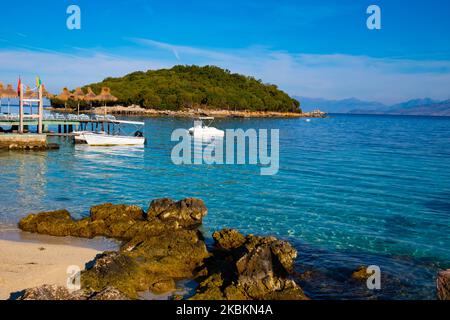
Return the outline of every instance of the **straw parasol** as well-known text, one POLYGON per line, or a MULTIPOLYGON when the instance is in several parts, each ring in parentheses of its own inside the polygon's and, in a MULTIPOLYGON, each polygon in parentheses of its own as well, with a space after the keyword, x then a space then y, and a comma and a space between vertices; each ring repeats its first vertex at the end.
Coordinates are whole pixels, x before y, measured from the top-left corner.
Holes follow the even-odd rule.
POLYGON ((26 99, 30 99, 37 98, 37 93, 35 91, 31 90, 32 89, 28 86, 26 86, 26 90, 23 96, 26 99))
POLYGON ((10 84, 8 84, 6 89, 2 90, 1 97, 3 98, 7 98, 8 100, 8 115, 10 112, 10 99, 13 98, 17 98, 18 96, 17 92, 14 90, 12 85, 10 84))
POLYGON ((87 90, 87 94, 85 96, 85 100, 88 101, 93 101, 97 100, 97 95, 92 91, 91 87, 88 87, 87 90))
POLYGON ((72 95, 68 89, 69 88, 64 87, 62 91, 59 95, 56 96, 56 99, 63 101, 64 101, 65 105, 65 110, 66 108, 66 102, 70 99, 72 95))
POLYGON ((111 94, 110 89, 109 87, 102 87, 101 93, 97 97, 96 96, 97 100, 105 102, 104 103, 104 108, 105 114, 106 116, 106 103, 109 101, 116 101, 119 99, 117 98, 111 94))
POLYGON ((41 85, 42 87, 42 93, 43 97, 49 98, 49 99, 54 97, 54 95, 48 92, 43 84, 41 85))
POLYGON ((92 91, 91 87, 88 87, 87 90, 87 92, 84 98, 85 101, 89 101, 90 103, 90 107, 92 107, 92 101, 97 101, 97 95, 92 91))
POLYGON ((79 111, 80 101, 81 101, 85 99, 85 95, 81 88, 76 88, 73 94, 72 95, 73 99, 78 102, 77 107, 78 113, 79 115, 79 111))
POLYGON ((63 88, 62 92, 58 95, 56 97, 58 100, 67 101, 71 96, 72 95, 68 89, 68 88, 64 87, 66 88, 63 88))

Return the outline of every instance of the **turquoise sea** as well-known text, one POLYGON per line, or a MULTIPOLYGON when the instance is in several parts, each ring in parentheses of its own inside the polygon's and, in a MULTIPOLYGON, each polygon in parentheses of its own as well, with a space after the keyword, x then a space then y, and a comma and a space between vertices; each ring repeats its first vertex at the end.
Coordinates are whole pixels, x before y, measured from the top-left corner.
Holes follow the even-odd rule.
POLYGON ((68 138, 51 138, 62 145, 60 150, 47 152, 0 152, 0 224, 11 225, 30 212, 66 208, 78 217, 86 216, 90 206, 104 202, 139 204, 146 208, 152 199, 162 197, 198 197, 204 200, 210 211, 204 221, 204 231, 208 236, 214 230, 226 227, 236 228, 245 233, 276 235, 292 242, 298 250, 297 272, 308 272, 311 278, 301 281, 302 286, 312 298, 339 298, 431 299, 435 297, 435 276, 438 269, 450 267, 450 118, 347 115, 332 115, 326 119, 311 119, 310 123, 302 119, 233 119, 217 120, 215 126, 219 128, 280 129, 280 170, 276 176, 261 176, 257 165, 173 165, 170 156, 174 143, 169 140, 173 129, 192 127, 191 119, 163 118, 145 119, 148 142, 145 147, 100 147, 74 146, 68 138), (381 290, 372 291, 350 279, 351 272, 360 265, 379 265, 382 273, 381 290))

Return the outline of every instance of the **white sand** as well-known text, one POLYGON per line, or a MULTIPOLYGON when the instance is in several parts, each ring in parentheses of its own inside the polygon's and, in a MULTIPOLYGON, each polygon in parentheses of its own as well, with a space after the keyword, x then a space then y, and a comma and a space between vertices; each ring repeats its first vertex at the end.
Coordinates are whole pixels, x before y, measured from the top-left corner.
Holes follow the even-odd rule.
POLYGON ((45 284, 52 284, 65 285, 68 277, 67 270, 68 266, 73 265, 79 266, 82 271, 85 267, 85 264, 93 259, 100 252, 95 249, 61 244, 21 242, 0 239, 0 299, 9 299, 10 293, 20 291, 24 289, 45 284))

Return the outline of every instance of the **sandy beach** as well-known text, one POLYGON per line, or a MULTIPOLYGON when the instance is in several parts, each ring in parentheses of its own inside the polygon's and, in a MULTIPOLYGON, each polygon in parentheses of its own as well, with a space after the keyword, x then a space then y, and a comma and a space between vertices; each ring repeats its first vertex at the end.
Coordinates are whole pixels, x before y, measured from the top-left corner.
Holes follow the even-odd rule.
POLYGON ((52 284, 65 285, 68 276, 67 271, 67 267, 71 265, 79 266, 81 270, 84 269, 86 263, 94 259, 97 254, 101 252, 97 249, 70 245, 45 242, 20 242, 0 239, 0 299, 4 300, 10 298, 11 293, 17 292, 27 288, 33 287, 45 284, 52 284))

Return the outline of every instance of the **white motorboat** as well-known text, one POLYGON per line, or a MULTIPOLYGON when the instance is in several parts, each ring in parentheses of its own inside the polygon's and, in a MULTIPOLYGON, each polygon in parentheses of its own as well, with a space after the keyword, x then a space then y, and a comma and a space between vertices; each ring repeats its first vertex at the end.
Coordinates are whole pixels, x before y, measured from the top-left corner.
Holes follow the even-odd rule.
POLYGON ((112 120, 107 122, 115 125, 113 130, 114 134, 109 134, 103 131, 98 132, 86 131, 74 131, 75 143, 85 143, 92 146, 109 146, 124 145, 122 146, 131 145, 143 145, 145 142, 145 138, 142 131, 138 130, 134 130, 134 133, 131 135, 125 135, 122 127, 121 129, 121 125, 133 125, 137 127, 144 127, 145 123, 143 122, 132 121, 116 120, 112 120))
POLYGON ((112 135, 102 132, 97 133, 95 132, 85 132, 79 136, 79 139, 86 142, 88 145, 95 146, 105 146, 128 145, 143 145, 145 142, 145 137, 141 136, 132 136, 112 135))
POLYGON ((214 117, 199 117, 198 119, 194 121, 194 127, 193 127, 188 130, 189 134, 195 137, 224 137, 224 131, 211 126, 212 122, 214 121, 214 117), (210 121, 205 125, 204 121, 210 121))

